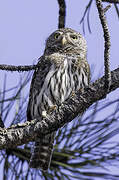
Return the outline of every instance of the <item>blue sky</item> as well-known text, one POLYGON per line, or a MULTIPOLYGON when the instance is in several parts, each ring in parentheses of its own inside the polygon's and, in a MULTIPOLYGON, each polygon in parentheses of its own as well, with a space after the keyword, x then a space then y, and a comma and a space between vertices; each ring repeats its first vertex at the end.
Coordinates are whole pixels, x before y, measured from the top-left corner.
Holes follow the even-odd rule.
MULTIPOLYGON (((0 11, 0 63, 11 64, 17 65, 32 64, 36 59, 42 55, 44 48, 45 43, 45 39, 49 36, 50 33, 57 29, 58 11, 58 5, 56 0, 49 1, 47 0, 42 1, 36 0, 35 1, 31 0, 22 0, 18 1, 12 0, 10 1, 6 0, 1 2, 0 11)), ((87 27, 86 21, 85 20, 86 30, 85 37, 87 41, 88 47, 88 59, 89 63, 95 65, 96 71, 102 69, 103 63, 103 38, 102 29, 98 17, 97 11, 95 7, 95 3, 94 1, 91 8, 90 17, 90 22, 91 26, 92 34, 89 34, 87 27)), ((70 27, 76 30, 81 32, 83 35, 82 25, 80 25, 80 21, 88 1, 83 1, 75 0, 75 4, 73 0, 67 1, 67 8, 66 27, 70 27)), ((107 17, 110 31, 112 44, 111 45, 111 69, 118 67, 117 60, 117 55, 118 31, 119 25, 117 16, 113 6, 107 13, 107 17)))
MULTIPOLYGON (((23 65, 30 65, 34 62, 37 62, 38 57, 40 57, 43 53, 46 38, 50 35, 50 33, 57 29, 58 21, 58 5, 56 0, 42 0, 44 1, 36 0, 9 0, 0 1, 0 64, 23 65)), ((89 33, 86 20, 85 19, 85 24, 86 30, 84 35, 87 41, 88 51, 88 61, 94 71, 93 78, 97 78, 97 76, 103 74, 103 65, 104 57, 103 59, 104 49, 104 45, 102 28, 100 22, 96 8, 94 0, 90 12, 90 22, 92 34, 89 33)), ((110 66, 112 70, 118 67, 118 62, 119 54, 118 56, 119 28, 119 24, 117 15, 113 5, 106 14, 108 22, 111 38, 110 66)), ((82 25, 80 25, 80 21, 83 15, 86 6, 89 1, 77 0, 66 0, 67 7, 66 26, 74 29, 78 31, 83 35, 82 25)), ((19 74, 18 72, 8 73, 8 87, 11 87, 17 83, 19 79, 19 74)), ((6 72, 0 71, 0 82, 2 82, 3 77, 6 72)), ((109 98, 113 98, 113 95, 109 97, 109 98)), ((104 2, 104 7, 106 4, 104 2)))

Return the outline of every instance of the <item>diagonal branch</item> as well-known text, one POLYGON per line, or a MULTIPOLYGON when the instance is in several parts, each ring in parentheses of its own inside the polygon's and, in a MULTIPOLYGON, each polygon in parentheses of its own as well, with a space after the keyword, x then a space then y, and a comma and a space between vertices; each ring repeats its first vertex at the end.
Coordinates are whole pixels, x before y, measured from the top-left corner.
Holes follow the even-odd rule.
MULTIPOLYGON (((8 128, 0 129, 0 149, 7 148, 12 148, 18 145, 26 144, 30 141, 34 141, 36 135, 38 134, 39 136, 41 135, 50 133, 56 130, 61 127, 65 124, 71 121, 79 114, 84 112, 88 108, 95 102, 104 98, 105 96, 105 88, 104 90, 105 82, 105 78, 104 76, 88 87, 82 92, 76 92, 76 94, 71 97, 66 101, 59 107, 57 112, 54 112, 50 115, 49 115, 41 121, 32 120, 31 122, 28 122, 20 124, 14 125, 8 128)), ((108 93, 115 90, 115 89, 119 88, 119 68, 117 68, 117 69, 111 72, 111 76, 112 80, 110 88, 108 93)))

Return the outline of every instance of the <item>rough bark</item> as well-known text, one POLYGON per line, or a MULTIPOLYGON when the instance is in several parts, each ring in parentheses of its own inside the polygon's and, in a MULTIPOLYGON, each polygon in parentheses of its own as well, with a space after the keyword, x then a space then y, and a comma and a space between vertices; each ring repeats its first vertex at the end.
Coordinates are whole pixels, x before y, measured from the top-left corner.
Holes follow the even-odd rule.
POLYGON ((104 35, 103 34, 104 38, 104 47, 105 45, 104 54, 104 59, 105 75, 105 87, 107 90, 108 91, 110 87, 111 81, 110 65, 110 48, 111 44, 110 39, 110 35, 108 26, 105 14, 106 9, 109 9, 107 8, 103 9, 103 7, 102 0, 96 0, 96 3, 98 11, 99 17, 102 27, 104 35))

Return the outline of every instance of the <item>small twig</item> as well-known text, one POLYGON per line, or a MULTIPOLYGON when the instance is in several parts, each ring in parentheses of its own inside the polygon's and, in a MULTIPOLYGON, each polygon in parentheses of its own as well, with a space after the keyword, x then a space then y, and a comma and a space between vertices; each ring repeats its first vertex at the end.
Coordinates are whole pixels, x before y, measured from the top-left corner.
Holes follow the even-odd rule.
POLYGON ((59 5, 59 17, 58 24, 58 28, 64 28, 65 27, 65 23, 66 11, 66 5, 65 0, 57 0, 59 5))
POLYGON ((27 71, 34 70, 39 66, 37 65, 22 66, 18 66, 10 65, 0 64, 0 70, 14 71, 27 71))
POLYGON ((119 3, 119 0, 101 0, 104 2, 115 3, 119 3))
POLYGON ((106 20, 105 14, 104 11, 102 4, 102 0, 96 0, 96 3, 99 15, 100 20, 102 25, 104 36, 105 45, 104 56, 105 73, 105 90, 108 91, 110 87, 111 81, 111 76, 109 63, 110 49, 110 36, 107 23, 106 20))
POLYGON ((110 4, 104 8, 104 13, 105 13, 110 9, 112 4, 110 4))

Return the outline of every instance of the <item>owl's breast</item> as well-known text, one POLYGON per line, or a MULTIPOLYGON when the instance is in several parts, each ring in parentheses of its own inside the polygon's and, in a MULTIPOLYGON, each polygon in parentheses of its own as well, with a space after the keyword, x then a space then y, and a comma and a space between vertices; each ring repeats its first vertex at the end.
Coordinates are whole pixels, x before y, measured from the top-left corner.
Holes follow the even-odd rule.
POLYGON ((73 78, 71 72, 71 64, 66 58, 63 63, 56 69, 54 74, 52 78, 51 77, 50 91, 52 92, 54 99, 55 97, 56 102, 61 103, 65 101, 69 96, 72 90, 74 84, 72 80, 73 80, 73 78))
POLYGON ((79 66, 79 67, 75 65, 75 63, 69 57, 68 59, 66 58, 59 67, 56 67, 55 64, 52 65, 50 70, 46 77, 44 84, 43 96, 46 98, 44 98, 48 103, 48 104, 52 106, 52 104, 59 104, 65 101, 70 95, 72 91, 75 91, 85 86, 86 85, 88 85, 88 79, 82 67, 79 66))
POLYGON ((47 111, 52 107, 55 105, 59 105, 67 99, 68 99, 72 92, 73 91, 80 90, 78 89, 85 87, 83 86, 88 85, 88 77, 82 66, 76 66, 72 59, 66 58, 59 67, 54 64, 51 65, 49 71, 46 76, 42 87, 38 97, 37 96, 36 104, 34 112, 34 114, 42 114, 42 111, 46 110, 47 111))

